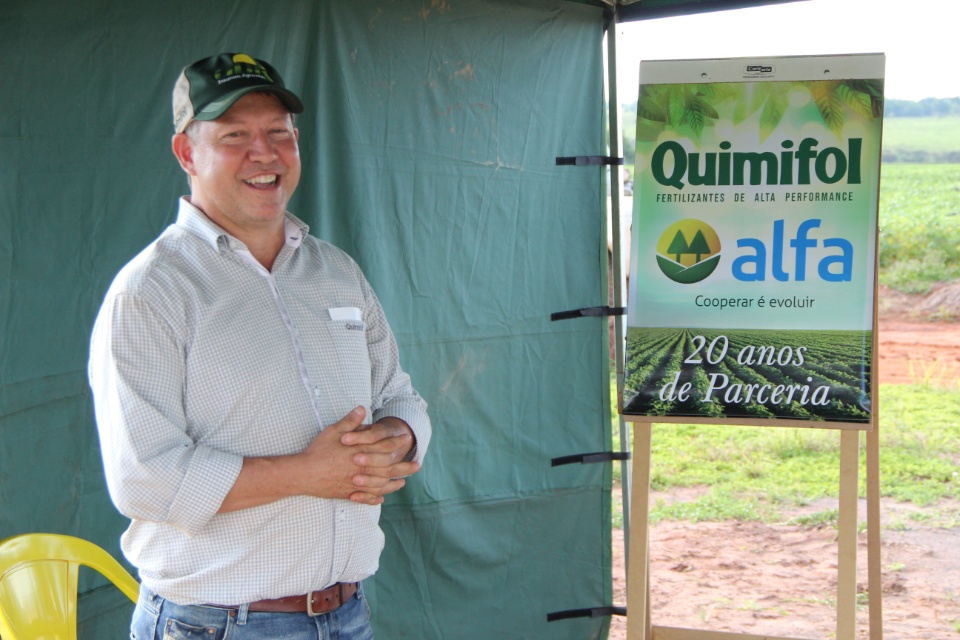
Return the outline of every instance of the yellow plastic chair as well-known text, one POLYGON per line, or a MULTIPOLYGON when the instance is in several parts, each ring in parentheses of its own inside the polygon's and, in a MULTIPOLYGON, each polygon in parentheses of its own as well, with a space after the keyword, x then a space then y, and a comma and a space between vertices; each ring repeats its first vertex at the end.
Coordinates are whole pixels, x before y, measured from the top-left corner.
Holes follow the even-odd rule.
POLYGON ((91 542, 70 536, 51 534, 25 534, 0 541, 0 639, 5 640, 76 640, 77 596, 79 565, 87 566, 106 576, 132 601, 137 602, 140 584, 107 552, 91 542))

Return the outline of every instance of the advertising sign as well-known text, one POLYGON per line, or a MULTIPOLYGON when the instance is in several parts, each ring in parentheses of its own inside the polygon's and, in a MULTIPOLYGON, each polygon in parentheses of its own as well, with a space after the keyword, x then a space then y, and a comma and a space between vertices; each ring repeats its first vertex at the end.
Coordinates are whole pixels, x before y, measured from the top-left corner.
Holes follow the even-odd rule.
POLYGON ((627 419, 663 422, 797 423, 808 426, 852 426, 867 430, 872 423, 877 221, 882 117, 884 55, 860 55, 641 62, 638 108, 625 380, 622 411, 627 419))

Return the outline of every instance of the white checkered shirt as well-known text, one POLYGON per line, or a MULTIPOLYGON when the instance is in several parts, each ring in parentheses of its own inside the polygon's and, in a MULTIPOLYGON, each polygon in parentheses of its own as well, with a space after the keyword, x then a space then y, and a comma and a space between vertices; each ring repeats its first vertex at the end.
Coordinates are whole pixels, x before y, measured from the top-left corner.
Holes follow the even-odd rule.
POLYGON ((109 492, 118 509, 133 521, 121 539, 123 552, 139 570, 142 582, 159 595, 181 604, 214 603, 235 604, 304 593, 341 581, 359 581, 375 572, 383 545, 378 506, 300 496, 226 514, 216 513, 240 472, 243 457, 292 454, 303 450, 324 426, 337 422, 355 406, 365 406, 369 422, 392 415, 408 422, 417 438, 416 459, 421 462, 432 434, 425 404, 400 367, 396 344, 376 295, 353 260, 333 246, 307 235, 308 227, 288 213, 286 242, 269 273, 252 260, 242 243, 227 234, 183 198, 177 220, 118 274, 107 294, 93 330, 89 372, 109 492))

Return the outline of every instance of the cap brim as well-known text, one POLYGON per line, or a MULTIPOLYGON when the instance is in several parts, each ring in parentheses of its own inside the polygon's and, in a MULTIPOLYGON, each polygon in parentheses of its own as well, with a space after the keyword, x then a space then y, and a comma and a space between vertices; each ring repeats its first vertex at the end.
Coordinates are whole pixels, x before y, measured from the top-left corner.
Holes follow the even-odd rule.
POLYGON ((262 92, 276 95, 291 113, 298 114, 304 111, 303 103, 296 95, 287 89, 268 85, 259 85, 241 88, 207 105, 194 115, 193 119, 207 121, 214 120, 220 117, 240 98, 249 93, 262 92))

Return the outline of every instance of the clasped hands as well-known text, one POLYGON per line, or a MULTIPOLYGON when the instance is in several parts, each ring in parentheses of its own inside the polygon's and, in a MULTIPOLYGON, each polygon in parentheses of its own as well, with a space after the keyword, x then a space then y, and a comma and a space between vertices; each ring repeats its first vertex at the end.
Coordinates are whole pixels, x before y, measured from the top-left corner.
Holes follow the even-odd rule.
POLYGON ((397 418, 387 417, 374 424, 363 424, 366 413, 362 407, 357 407, 338 422, 325 428, 301 454, 317 464, 316 470, 332 473, 325 480, 333 482, 333 495, 325 495, 320 497, 345 498, 358 503, 376 505, 383 503, 385 495, 398 491, 406 484, 404 478, 420 470, 420 463, 403 460, 415 446, 414 434, 405 422, 397 418))
POLYGON ((219 512, 225 513, 267 504, 288 497, 303 495, 332 499, 347 499, 361 504, 378 505, 383 503, 384 496, 399 490, 406 484, 403 478, 420 470, 420 463, 403 460, 416 444, 412 429, 400 418, 387 417, 374 424, 363 424, 366 413, 362 407, 357 407, 340 420, 322 430, 302 452, 289 455, 254 457, 245 457, 238 477, 220 505, 219 512))

